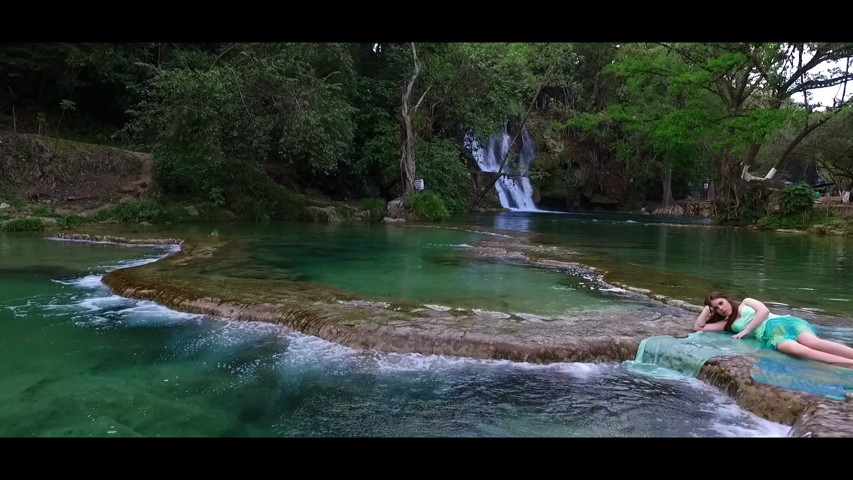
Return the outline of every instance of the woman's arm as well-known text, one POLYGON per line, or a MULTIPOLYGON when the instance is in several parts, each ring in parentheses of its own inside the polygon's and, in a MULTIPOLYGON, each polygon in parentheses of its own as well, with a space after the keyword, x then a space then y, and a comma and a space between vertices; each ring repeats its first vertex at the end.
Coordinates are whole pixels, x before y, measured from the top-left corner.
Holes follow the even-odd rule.
POLYGON ((720 321, 716 322, 707 324, 702 327, 697 330, 699 331, 720 331, 725 329, 726 321, 720 321))
POLYGON ((724 330, 726 322, 720 321, 713 323, 708 324, 707 322, 711 316, 710 306, 705 306, 702 311, 699 315, 694 323, 694 331, 707 331, 724 330))
POLYGON ((752 298, 744 298, 740 305, 746 305, 752 307, 756 312, 754 317, 748 325, 740 332, 733 336, 734 339, 740 339, 749 334, 764 321, 765 321, 770 313, 768 307, 762 302, 752 298))

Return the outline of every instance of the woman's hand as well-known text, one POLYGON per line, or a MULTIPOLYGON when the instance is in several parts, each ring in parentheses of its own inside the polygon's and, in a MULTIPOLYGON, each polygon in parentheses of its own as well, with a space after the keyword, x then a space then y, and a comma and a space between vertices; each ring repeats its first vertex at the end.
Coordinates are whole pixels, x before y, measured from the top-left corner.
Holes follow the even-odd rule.
POLYGON ((766 305, 762 301, 747 297, 741 302, 741 306, 746 305, 752 307, 756 312, 753 318, 747 326, 739 333, 733 336, 734 339, 741 339, 750 333, 762 323, 766 320, 770 312, 766 305))

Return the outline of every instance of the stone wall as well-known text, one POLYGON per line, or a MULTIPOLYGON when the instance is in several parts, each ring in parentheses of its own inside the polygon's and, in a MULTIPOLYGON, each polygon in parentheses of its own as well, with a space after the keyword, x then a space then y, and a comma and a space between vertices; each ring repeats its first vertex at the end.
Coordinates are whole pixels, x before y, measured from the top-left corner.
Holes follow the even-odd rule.
POLYGON ((712 216, 713 208, 713 202, 706 200, 687 199, 679 202, 678 203, 684 208, 686 216, 699 216, 709 218, 712 216))

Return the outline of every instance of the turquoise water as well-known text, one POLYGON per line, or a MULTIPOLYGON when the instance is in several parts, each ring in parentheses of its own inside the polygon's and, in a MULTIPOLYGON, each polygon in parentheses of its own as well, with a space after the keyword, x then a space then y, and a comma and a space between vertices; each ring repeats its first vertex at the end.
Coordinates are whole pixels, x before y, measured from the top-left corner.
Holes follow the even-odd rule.
MULTIPOLYGON (((660 437, 784 436, 789 427, 765 421, 739 408, 721 392, 692 378, 651 379, 636 375, 620 364, 565 363, 545 366, 501 361, 482 361, 450 357, 360 352, 268 324, 239 322, 176 312, 149 302, 130 300, 115 296, 99 282, 102 274, 110 269, 155 260, 166 252, 158 248, 52 241, 25 234, 0 234, 0 268, 4 288, 0 290, 0 321, 4 334, 0 339, 0 436, 11 437, 660 437)), ((291 225, 287 229, 310 236, 318 227, 291 225)), ((429 252, 436 239, 427 235, 421 246, 429 252)), ((272 236, 283 236, 281 229, 271 228, 272 236)))
MULTIPOLYGON (((557 316, 571 311, 637 308, 637 303, 629 299, 617 302, 590 279, 566 274, 556 270, 524 268, 517 262, 499 262, 474 258, 469 251, 479 240, 494 238, 493 234, 486 232, 401 227, 397 226, 323 225, 295 230, 288 226, 269 226, 252 233, 250 264, 264 266, 267 275, 276 274, 295 280, 333 285, 365 295, 404 299, 422 303, 465 308, 475 308, 547 316, 557 316)), ((232 234, 244 234, 219 230, 223 239, 232 234)))
MULTIPOLYGON (((465 224, 497 228, 509 231, 528 231, 541 233, 549 243, 567 247, 617 264, 627 283, 638 287, 659 286, 656 271, 680 274, 686 288, 693 282, 705 284, 738 297, 749 296, 797 309, 853 319, 853 285, 848 281, 853 273, 853 240, 849 237, 811 235, 707 226, 704 221, 693 218, 672 219, 650 216, 619 214, 530 214, 518 212, 504 212, 466 217, 465 224), (643 267, 632 272, 631 267, 643 267)), ((683 300, 700 305, 706 292, 685 294, 683 300)), ((673 291, 678 292, 679 285, 673 285, 673 291)))
MULTIPOLYGON (((446 357, 360 352, 273 325, 241 322, 172 311, 156 304, 116 297, 99 280, 107 270, 155 260, 167 252, 162 248, 47 240, 34 234, 0 234, 0 437, 692 437, 785 436, 789 427, 760 419, 745 411, 718 390, 687 376, 652 377, 638 374, 630 364, 570 363, 543 365, 446 357)), ((265 276, 334 285, 366 295, 472 308, 550 315, 585 309, 637 309, 643 302, 602 289, 588 279, 555 270, 530 268, 516 262, 494 262, 467 255, 472 245, 506 231, 535 232, 548 242, 623 265, 623 275, 640 286, 657 281, 653 272, 675 272, 686 278, 704 278, 725 288, 845 321, 852 317, 850 287, 842 281, 850 267, 848 238, 793 235, 717 228, 686 221, 663 224, 656 218, 633 216, 500 213, 474 216, 455 224, 464 230, 409 228, 381 225, 215 224, 156 227, 157 235, 218 232, 222 238, 240 239, 248 247, 243 257, 230 259, 241 275, 265 276)), ((820 334, 852 345, 853 337, 847 328, 822 327, 820 334)), ((768 368, 766 381, 800 374, 768 368)))

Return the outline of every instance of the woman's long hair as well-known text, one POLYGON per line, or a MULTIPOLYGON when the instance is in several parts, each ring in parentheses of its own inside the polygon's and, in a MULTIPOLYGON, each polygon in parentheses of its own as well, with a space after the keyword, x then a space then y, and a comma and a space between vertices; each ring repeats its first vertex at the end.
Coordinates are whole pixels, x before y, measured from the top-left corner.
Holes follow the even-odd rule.
POLYGON ((704 305, 708 306, 711 310, 711 315, 707 323, 715 323, 721 321, 726 321, 726 324, 724 328, 726 331, 733 332, 731 326, 736 318, 740 303, 732 300, 722 291, 713 291, 704 299, 704 305), (731 303, 732 311, 728 318, 717 313, 711 306, 712 301, 721 298, 731 303))

